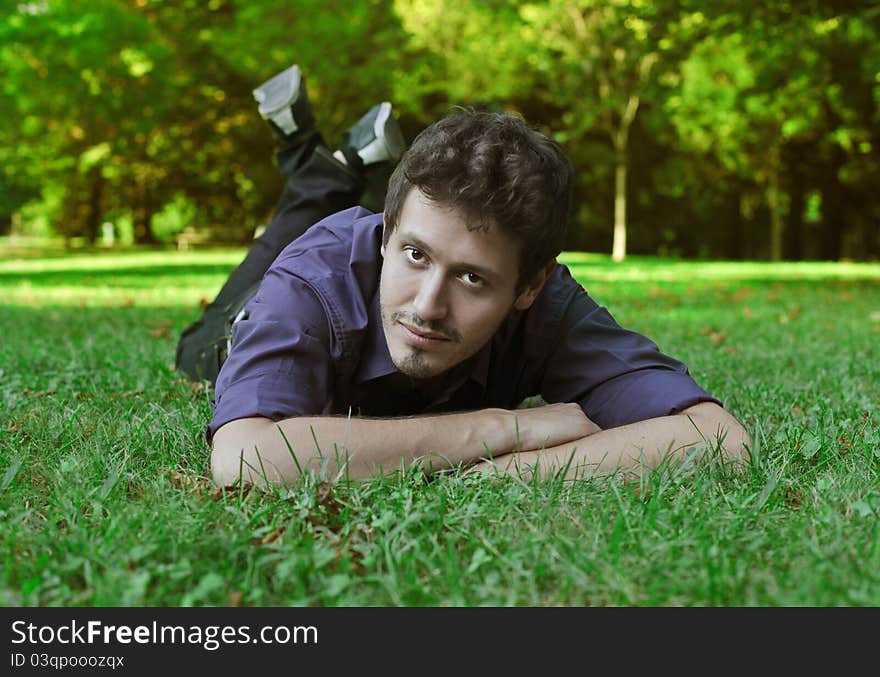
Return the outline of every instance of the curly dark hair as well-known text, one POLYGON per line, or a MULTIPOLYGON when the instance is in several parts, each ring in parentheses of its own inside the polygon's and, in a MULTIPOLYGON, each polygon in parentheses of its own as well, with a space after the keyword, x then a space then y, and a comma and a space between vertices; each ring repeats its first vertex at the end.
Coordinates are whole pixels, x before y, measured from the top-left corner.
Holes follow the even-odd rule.
POLYGON ((431 201, 460 211, 471 229, 489 228, 493 223, 519 244, 519 275, 516 286, 519 294, 539 270, 556 257, 563 248, 571 203, 572 167, 562 149, 555 141, 528 126, 524 120, 516 115, 459 108, 429 126, 418 135, 391 175, 385 201, 385 245, 396 226, 406 197, 414 186, 431 201))

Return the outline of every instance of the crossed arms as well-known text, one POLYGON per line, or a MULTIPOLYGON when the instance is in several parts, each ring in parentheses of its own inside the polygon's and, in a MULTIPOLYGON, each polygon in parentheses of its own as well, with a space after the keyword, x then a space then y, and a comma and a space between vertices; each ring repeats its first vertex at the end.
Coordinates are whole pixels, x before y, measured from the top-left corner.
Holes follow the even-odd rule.
POLYGON ((319 416, 290 418, 277 422, 258 417, 233 420, 216 430, 212 444, 211 465, 214 481, 223 486, 239 481, 258 484, 291 484, 308 470, 326 471, 329 477, 367 478, 405 466, 416 464, 429 471, 462 465, 471 466, 473 472, 546 473, 566 468, 567 478, 653 467, 666 457, 683 458, 688 449, 719 450, 724 460, 747 461, 749 438, 739 421, 714 402, 701 402, 678 413, 603 430, 590 420, 577 404, 555 404, 529 409, 488 409, 444 415, 387 419, 369 419, 319 416))

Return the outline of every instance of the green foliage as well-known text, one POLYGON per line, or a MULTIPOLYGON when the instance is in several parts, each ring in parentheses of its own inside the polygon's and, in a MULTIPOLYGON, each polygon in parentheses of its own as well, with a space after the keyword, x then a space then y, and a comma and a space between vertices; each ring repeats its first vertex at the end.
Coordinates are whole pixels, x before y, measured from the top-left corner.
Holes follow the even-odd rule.
POLYGON ((37 229, 32 219, 46 191, 65 196, 54 210, 40 210, 39 219, 64 236, 95 240, 102 222, 129 217, 136 242, 159 240, 154 216, 179 193, 199 209, 200 226, 244 242, 270 216, 282 184, 272 162, 272 138, 256 113, 250 90, 269 76, 296 61, 306 74, 310 99, 329 146, 337 145, 340 133, 377 100, 393 100, 408 138, 455 104, 480 104, 517 111, 563 143, 576 167, 578 204, 570 246, 604 250, 610 242, 617 167, 628 171, 622 193, 631 249, 740 257, 880 257, 880 198, 874 188, 880 180, 880 10, 867 4, 830 5, 814 1, 754 7, 728 1, 473 0, 454 4, 437 0, 369 0, 341 2, 275 0, 187 2, 163 0, 40 0, 4 3, 0 13, 0 214, 17 214, 18 231, 37 229), (819 218, 806 208, 809 195, 819 195, 819 218))
POLYGON ((178 194, 155 215, 153 221, 153 230, 158 241, 161 242, 170 243, 174 241, 174 236, 182 232, 186 227, 194 225, 197 221, 199 214, 197 207, 182 194, 178 194))

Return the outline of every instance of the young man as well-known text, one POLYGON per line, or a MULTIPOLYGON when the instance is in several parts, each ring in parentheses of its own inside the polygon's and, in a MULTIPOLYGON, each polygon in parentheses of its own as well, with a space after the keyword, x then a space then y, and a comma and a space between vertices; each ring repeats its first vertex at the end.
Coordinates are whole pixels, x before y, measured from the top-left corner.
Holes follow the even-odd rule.
POLYGON ((383 214, 356 207, 334 213, 311 227, 301 217, 316 206, 352 204, 369 164, 395 159, 396 136, 389 109, 369 115, 348 136, 341 153, 331 154, 317 138, 298 72, 290 71, 281 105, 273 105, 267 115, 284 149, 299 148, 296 167, 279 162, 290 180, 280 209, 267 231, 278 230, 279 218, 296 216, 305 231, 274 260, 233 328, 230 351, 216 382, 214 417, 208 428, 213 476, 217 482, 290 483, 309 469, 331 476, 366 477, 416 463, 428 471, 463 464, 478 472, 552 472, 565 467, 568 477, 654 466, 666 455, 681 457, 690 447, 718 451, 727 459, 745 460, 747 436, 741 425, 690 377, 684 364, 664 354, 647 338, 619 327, 555 259, 563 245, 571 192, 571 167, 558 145, 514 116, 470 111, 454 112, 424 130, 402 156, 389 181, 383 214), (517 410, 521 400, 538 394, 551 405, 517 410))

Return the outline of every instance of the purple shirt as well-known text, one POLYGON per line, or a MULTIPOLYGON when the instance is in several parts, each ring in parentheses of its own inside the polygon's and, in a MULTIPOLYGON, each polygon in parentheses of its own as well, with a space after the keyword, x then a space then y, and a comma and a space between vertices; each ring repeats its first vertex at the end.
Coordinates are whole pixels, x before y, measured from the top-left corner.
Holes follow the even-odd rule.
POLYGON ((233 325, 232 349, 217 378, 213 418, 207 430, 208 441, 219 427, 234 419, 257 416, 274 420, 307 415, 344 415, 386 417, 498 407, 513 409, 526 397, 541 395, 546 402, 578 402, 588 417, 604 429, 673 413, 702 401, 719 402, 696 384, 683 363, 662 353, 648 338, 620 327, 606 310, 596 303, 560 264, 530 308, 525 311, 512 310, 487 345, 463 363, 433 379, 418 382, 397 371, 390 357, 381 323, 378 288, 381 265, 382 216, 357 207, 334 214, 315 225, 283 250, 264 276, 256 296, 246 306, 248 317, 233 325))

